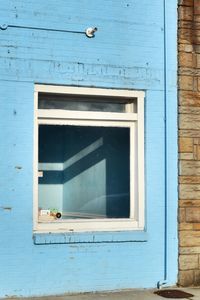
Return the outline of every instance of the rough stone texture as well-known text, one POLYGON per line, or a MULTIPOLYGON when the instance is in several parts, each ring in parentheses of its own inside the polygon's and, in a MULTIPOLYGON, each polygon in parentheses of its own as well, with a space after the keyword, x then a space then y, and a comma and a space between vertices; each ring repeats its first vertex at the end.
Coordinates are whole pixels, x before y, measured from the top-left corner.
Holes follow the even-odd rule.
POLYGON ((194 273, 194 285, 199 286, 200 286, 200 270, 195 270, 194 273))
POLYGON ((185 270, 183 271, 179 271, 179 281, 180 285, 185 286, 190 286, 194 284, 194 271, 192 270, 185 270))
POLYGON ((195 254, 191 255, 180 255, 179 258, 179 264, 180 270, 189 270, 198 269, 199 264, 198 263, 198 254, 195 254))
POLYGON ((179 143, 179 152, 186 152, 188 153, 193 152, 193 139, 191 138, 180 138, 179 143))
MULTIPOLYGON (((195 207, 191 207, 193 208, 186 208, 186 222, 192 223, 200 223, 200 208, 198 207, 199 208, 195 207)), ((200 225, 200 224, 197 224, 199 225, 200 225)))
POLYGON ((190 200, 196 199, 200 199, 200 185, 194 184, 180 184, 179 191, 179 197, 182 199, 192 199, 190 200))
POLYGON ((179 223, 181 223, 181 224, 185 222, 185 208, 179 208, 179 215, 178 220, 179 218, 179 223))
POLYGON ((200 266, 199 262, 200 254, 200 0, 179 0, 179 21, 178 25, 179 29, 178 36, 179 62, 179 152, 179 271, 179 284, 183 286, 189 286, 191 285, 200 286, 200 266))
POLYGON ((192 247, 199 246, 200 248, 200 231, 196 231, 192 229, 191 231, 181 230, 179 233, 179 241, 180 247, 192 247))

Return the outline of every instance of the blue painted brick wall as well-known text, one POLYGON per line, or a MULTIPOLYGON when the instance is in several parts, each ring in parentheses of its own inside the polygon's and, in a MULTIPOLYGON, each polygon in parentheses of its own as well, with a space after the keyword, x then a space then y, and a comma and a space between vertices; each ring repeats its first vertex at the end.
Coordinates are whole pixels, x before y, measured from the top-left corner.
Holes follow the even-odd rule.
POLYGON ((63 293, 108 290, 141 287, 155 287, 158 281, 163 281, 166 269, 168 285, 176 283, 177 268, 177 144, 176 53, 176 1, 168 0, 165 7, 165 1, 125 0, 71 0, 43 1, 10 0, 1 1, 0 20, 1 24, 47 28, 42 30, 9 27, 5 30, 0 30, 0 223, 0 297, 42 295, 63 293), (58 235, 50 239, 46 245, 42 236, 33 236, 33 114, 33 92, 35 83, 104 87, 106 88, 141 89, 146 91, 145 110, 145 159, 146 229, 145 233, 114 233, 82 234, 66 237, 67 244, 58 235), (47 30, 53 29, 83 32, 89 26, 99 27, 95 38, 89 39, 82 33, 58 32, 47 30), (164 221, 167 216, 167 241, 164 237, 165 231, 164 221), (165 179, 165 150, 167 155, 166 175, 165 179), (165 249, 167 249, 167 263, 165 267, 165 249), (165 107, 167 112, 166 129, 165 125, 165 107))

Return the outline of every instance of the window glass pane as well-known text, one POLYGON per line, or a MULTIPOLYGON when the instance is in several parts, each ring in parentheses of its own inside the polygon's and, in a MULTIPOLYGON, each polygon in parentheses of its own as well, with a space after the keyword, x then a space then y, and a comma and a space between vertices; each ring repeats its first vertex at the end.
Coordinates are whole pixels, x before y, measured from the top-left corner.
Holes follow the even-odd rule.
POLYGON ((130 210, 130 132, 129 128, 95 127, 78 126, 40 125, 39 132, 39 221, 56 221, 68 219, 87 218, 85 219, 108 218, 129 218, 130 210))
POLYGON ((79 97, 71 95, 66 96, 60 95, 55 95, 43 94, 39 97, 38 108, 41 109, 58 109, 67 110, 90 111, 94 111, 117 112, 121 113, 128 112, 134 112, 136 104, 127 99, 122 99, 117 101, 112 99, 113 98, 106 98, 92 97, 91 99, 91 96, 85 97, 86 96, 79 97), (127 104, 129 104, 129 109, 127 112, 127 104))

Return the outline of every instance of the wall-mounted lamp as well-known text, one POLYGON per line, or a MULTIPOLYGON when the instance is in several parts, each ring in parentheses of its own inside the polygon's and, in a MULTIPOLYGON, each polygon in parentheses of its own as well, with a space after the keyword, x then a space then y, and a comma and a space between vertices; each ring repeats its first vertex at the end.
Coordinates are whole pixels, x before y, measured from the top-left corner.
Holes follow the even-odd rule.
POLYGON ((2 24, 1 23, 0 28, 2 30, 6 30, 8 28, 8 24, 4 24, 6 23, 2 24))
POLYGON ((92 27, 94 28, 90 27, 86 29, 85 33, 87 37, 91 38, 95 36, 95 32, 98 30, 97 27, 92 27))

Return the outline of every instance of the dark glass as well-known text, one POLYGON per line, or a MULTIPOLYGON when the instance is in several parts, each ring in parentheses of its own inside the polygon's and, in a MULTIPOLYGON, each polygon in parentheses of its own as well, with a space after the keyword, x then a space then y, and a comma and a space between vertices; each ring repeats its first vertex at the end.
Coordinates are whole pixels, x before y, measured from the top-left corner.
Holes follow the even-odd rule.
POLYGON ((81 96, 68 95, 67 97, 63 95, 62 95, 41 94, 43 95, 39 95, 38 108, 41 109, 55 109, 68 110, 89 111, 93 111, 112 112, 125 113, 126 111, 126 104, 131 103, 133 104, 133 111, 134 109, 134 102, 130 102, 130 100, 125 98, 120 99, 116 100, 116 96, 114 99, 111 97, 101 97, 81 96))
MULTIPOLYGON (((39 212, 46 210, 53 212, 60 212, 62 217, 57 220, 83 218, 91 219, 102 218, 129 218, 130 212, 130 135, 129 128, 103 127, 69 126, 47 125, 39 125, 39 170, 43 172, 43 177, 39 177, 39 212)), ((50 220, 56 220, 55 216, 48 219, 50 220)))

